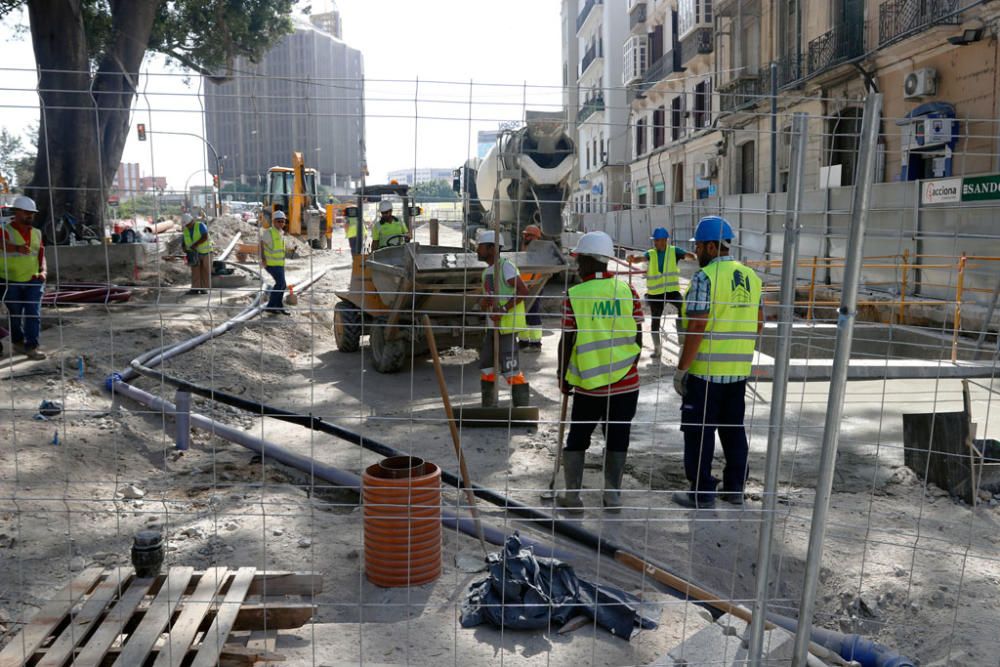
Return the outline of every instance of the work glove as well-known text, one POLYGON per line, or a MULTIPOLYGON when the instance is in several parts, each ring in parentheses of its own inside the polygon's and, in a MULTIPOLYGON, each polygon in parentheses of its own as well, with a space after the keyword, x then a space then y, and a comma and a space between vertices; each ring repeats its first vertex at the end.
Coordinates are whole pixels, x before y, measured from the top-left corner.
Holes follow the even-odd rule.
POLYGON ((683 398, 685 397, 687 390, 687 382, 689 374, 688 370, 683 370, 677 369, 673 377, 673 385, 676 392, 683 398))

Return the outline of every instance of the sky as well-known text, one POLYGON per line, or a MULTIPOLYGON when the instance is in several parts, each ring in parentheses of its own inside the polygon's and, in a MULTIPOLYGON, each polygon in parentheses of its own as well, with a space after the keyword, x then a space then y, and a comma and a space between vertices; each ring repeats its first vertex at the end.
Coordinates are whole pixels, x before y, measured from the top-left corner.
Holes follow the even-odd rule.
MULTIPOLYGON (((561 110, 560 0, 505 0, 501 3, 473 0, 336 0, 343 19, 343 39, 363 54, 366 82, 366 135, 369 181, 383 181, 388 171, 413 167, 455 168, 475 154, 477 130, 495 130, 500 121, 522 119, 524 109, 561 110)), ((201 138, 152 133, 144 143, 137 140, 134 124, 144 122, 160 131, 204 135, 201 78, 166 64, 161 56, 147 56, 139 86, 142 93, 135 102, 133 124, 121 161, 140 163, 141 175, 166 176, 170 190, 208 183, 206 155, 201 138)), ((1 87, 5 100, 0 106, 0 126, 22 133, 39 118, 30 35, 26 32, 6 43, 1 87)), ((10 17, 27 25, 26 12, 10 17)), ((299 4, 320 7, 324 0, 299 4)), ((289 146, 289 152, 305 148, 289 146)))

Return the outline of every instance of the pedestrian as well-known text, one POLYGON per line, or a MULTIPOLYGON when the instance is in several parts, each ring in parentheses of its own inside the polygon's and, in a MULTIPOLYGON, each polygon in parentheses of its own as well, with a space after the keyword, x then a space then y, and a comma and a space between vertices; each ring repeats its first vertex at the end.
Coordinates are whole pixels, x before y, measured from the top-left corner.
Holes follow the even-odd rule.
POLYGON ((379 205, 380 218, 374 225, 371 233, 373 248, 375 250, 388 246, 393 238, 391 245, 399 245, 410 240, 409 230, 404 222, 395 217, 392 213, 392 202, 388 200, 382 200, 379 205))
POLYGON ((182 217, 183 229, 183 246, 192 275, 191 287, 186 294, 207 294, 210 286, 210 279, 212 246, 207 224, 201 219, 196 219, 189 213, 184 213, 182 217))
POLYGON ((284 308, 283 300, 285 291, 287 286, 285 276, 285 245, 284 236, 287 219, 285 212, 278 210, 272 216, 272 225, 268 228, 261 231, 260 248, 261 265, 274 280, 274 284, 268 292, 269 297, 264 311, 270 314, 290 315, 289 311, 284 308))
POLYGON ((515 341, 516 332, 526 327, 524 303, 527 289, 520 277, 516 265, 508 259, 500 256, 503 239, 496 239, 494 231, 483 231, 478 238, 477 257, 488 265, 482 272, 483 296, 481 303, 484 312, 488 315, 484 338, 480 352, 481 389, 483 406, 488 407, 496 405, 493 399, 497 370, 494 366, 494 339, 498 337, 499 347, 500 371, 512 391, 512 405, 516 407, 528 406, 529 400, 529 385, 519 367, 518 350, 515 341), (498 261, 501 275, 499 290, 493 287, 495 270, 494 266, 498 261))
POLYGON ((720 500, 742 506, 747 473, 748 443, 744 426, 746 381, 750 374, 757 339, 763 326, 762 282, 755 272, 729 255, 734 233, 729 223, 721 217, 710 216, 701 219, 695 231, 696 255, 701 268, 691 280, 682 308, 680 327, 684 334, 681 354, 674 377, 674 388, 682 398, 681 417, 685 444, 684 467, 691 490, 672 494, 674 503, 688 508, 709 508, 714 507, 719 480, 711 475, 717 430, 725 457, 720 500))
POLYGON ((39 349, 41 300, 46 278, 46 263, 41 232, 32 224, 37 208, 32 198, 21 195, 12 201, 13 217, 2 229, 2 254, 3 302, 7 308, 12 351, 22 353, 32 360, 44 359, 46 355, 39 349))
POLYGON ((646 302, 652 315, 651 330, 653 349, 650 355, 656 362, 660 361, 661 349, 661 322, 665 307, 669 303, 679 314, 683 298, 680 292, 680 276, 678 261, 696 259, 695 255, 677 246, 668 245, 670 235, 665 227, 657 227, 650 238, 654 246, 643 254, 628 257, 629 263, 647 262, 646 289, 646 302))
MULTIPOLYGON (((526 328, 518 332, 518 348, 527 352, 537 353, 541 351, 543 333, 541 315, 541 296, 537 294, 526 314, 526 328)), ((526 252, 532 241, 542 239, 541 229, 535 225, 527 225, 522 232, 522 241, 521 250, 526 252)), ((521 279, 525 284, 542 279, 540 275, 529 272, 521 273, 521 279)))
POLYGON ((557 505, 573 513, 580 513, 584 505, 580 496, 586 451, 590 445, 591 436, 598 423, 602 424, 605 438, 603 505, 607 511, 618 512, 622 505, 620 492, 630 439, 631 423, 637 408, 640 383, 637 366, 641 348, 643 311, 639 296, 630 285, 607 271, 608 263, 615 253, 612 239, 603 231, 584 233, 574 250, 582 282, 570 288, 564 307, 563 330, 559 352, 559 376, 563 394, 573 394, 570 428, 563 454, 565 491, 556 496, 557 505))

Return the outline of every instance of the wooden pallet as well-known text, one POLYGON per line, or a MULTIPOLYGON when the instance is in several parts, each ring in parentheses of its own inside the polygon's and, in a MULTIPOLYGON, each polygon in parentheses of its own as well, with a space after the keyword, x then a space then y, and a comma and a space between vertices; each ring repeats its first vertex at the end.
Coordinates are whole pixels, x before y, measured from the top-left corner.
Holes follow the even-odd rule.
POLYGON ((310 598, 322 590, 321 576, 311 573, 259 572, 250 567, 233 570, 221 566, 196 573, 192 567, 173 567, 156 578, 138 578, 131 567, 108 570, 93 568, 82 571, 39 611, 33 619, 0 652, 0 667, 60 667, 69 663, 77 667, 139 667, 145 665, 178 667, 183 663, 196 667, 251 665, 259 661, 281 661, 273 651, 278 630, 302 627, 316 612, 310 598))

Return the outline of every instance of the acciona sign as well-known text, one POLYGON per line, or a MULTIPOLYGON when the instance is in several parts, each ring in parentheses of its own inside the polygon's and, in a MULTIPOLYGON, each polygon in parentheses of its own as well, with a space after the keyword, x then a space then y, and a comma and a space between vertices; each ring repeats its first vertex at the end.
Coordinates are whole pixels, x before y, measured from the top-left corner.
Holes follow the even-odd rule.
POLYGON ((960 178, 930 180, 921 182, 921 204, 940 204, 975 201, 1000 200, 1000 174, 960 178))

